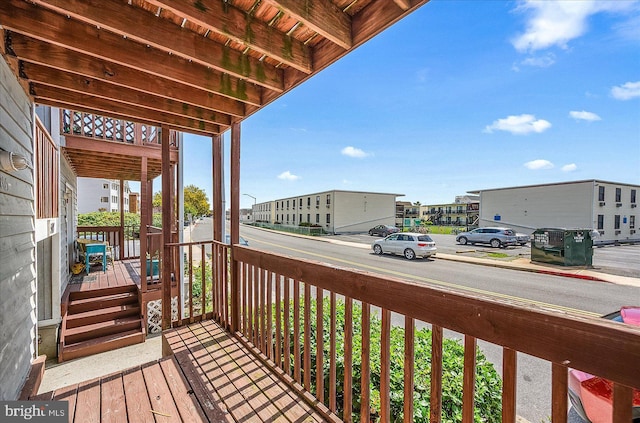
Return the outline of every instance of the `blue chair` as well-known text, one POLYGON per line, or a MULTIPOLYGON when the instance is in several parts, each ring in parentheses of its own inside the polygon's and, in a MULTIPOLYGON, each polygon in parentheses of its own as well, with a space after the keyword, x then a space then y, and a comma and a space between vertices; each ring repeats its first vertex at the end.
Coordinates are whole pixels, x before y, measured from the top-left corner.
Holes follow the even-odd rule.
POLYGON ((102 258, 103 272, 106 272, 107 262, 107 245, 102 243, 98 244, 87 244, 85 252, 85 259, 86 273, 89 274, 90 266, 90 255, 94 255, 101 254, 102 258))

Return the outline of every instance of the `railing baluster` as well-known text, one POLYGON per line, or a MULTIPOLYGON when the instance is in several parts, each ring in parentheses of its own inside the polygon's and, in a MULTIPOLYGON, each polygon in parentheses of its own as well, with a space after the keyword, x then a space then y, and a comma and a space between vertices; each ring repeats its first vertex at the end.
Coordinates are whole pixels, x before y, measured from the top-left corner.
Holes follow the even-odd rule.
POLYGON ((415 320, 405 315, 405 334, 404 357, 404 403, 403 405, 404 421, 408 423, 413 421, 413 413, 414 409, 413 405, 414 383, 414 361, 415 357, 414 338, 415 320))
POLYGON ((320 403, 324 403, 324 345, 323 304, 323 289, 316 287, 316 393, 316 397, 320 403))
POLYGON ((353 361, 352 357, 353 353, 353 300, 349 297, 345 297, 344 340, 344 383, 343 402, 344 406, 343 415, 343 422, 350 423, 353 419, 353 388, 352 372, 353 366, 353 361))
POLYGON ((253 297, 253 272, 254 268, 253 265, 248 265, 247 272, 247 296, 246 300, 247 302, 247 306, 248 320, 247 318, 248 330, 247 337, 251 342, 255 342, 254 335, 254 320, 253 297))
POLYGON ((503 381, 502 404, 502 423, 515 423, 516 419, 516 406, 517 364, 517 351, 505 347, 503 350, 503 381))
POLYGON ((391 317, 391 311, 382 308, 381 344, 380 394, 380 419, 381 423, 388 423, 391 421, 390 405, 390 363, 391 359, 390 350, 390 339, 391 317))
MULTIPOLYGON (((200 248, 201 252, 200 264, 201 272, 201 314, 200 319, 202 320, 206 315, 206 262, 205 249, 202 247, 200 248)), ((166 283, 170 283, 168 280, 166 283)))
POLYGON ((290 290, 291 278, 284 278, 284 297, 283 301, 284 305, 284 314, 283 318, 284 322, 284 331, 283 335, 284 341, 284 370, 287 375, 291 376, 291 344, 290 331, 291 333, 290 324, 290 290))
POLYGON ((330 329, 329 372, 329 409, 335 413, 337 409, 336 386, 337 377, 336 376, 336 331, 337 327, 336 322, 336 293, 332 291, 330 295, 330 329))
POLYGON ((256 291, 258 295, 257 300, 258 300, 257 313, 258 320, 256 325, 257 331, 257 343, 256 345, 260 351, 264 354, 265 353, 264 340, 264 319, 265 315, 264 304, 265 289, 264 272, 261 268, 257 268, 258 284, 256 291))
POLYGON ((475 383, 476 359, 476 348, 477 342, 476 338, 465 334, 464 341, 464 362, 463 387, 462 423, 473 423, 474 419, 474 405, 475 383))
POLYGON ((367 303, 362 303, 362 307, 361 326, 362 330, 361 351, 361 393, 360 404, 361 402, 360 413, 361 416, 360 423, 370 423, 370 416, 371 412, 370 407, 371 398, 370 387, 370 378, 371 374, 370 367, 370 358, 371 348, 370 344, 371 330, 371 306, 367 303))
POLYGON ((430 399, 430 423, 441 423, 442 409, 442 379, 443 357, 443 332, 442 327, 436 325, 432 325, 432 342, 430 386, 430 390, 431 394, 430 399))
POLYGON ((293 338, 294 368, 294 378, 297 383, 301 383, 301 362, 300 339, 300 327, 301 323, 300 318, 300 283, 298 280, 294 280, 293 290, 294 304, 293 338))
POLYGON ((277 367, 282 368, 282 320, 281 316, 282 308, 281 304, 282 302, 282 276, 276 273, 275 296, 275 342, 275 363, 277 367))
POLYGON ((273 295, 273 279, 274 275, 271 271, 266 271, 267 277, 266 302, 267 300, 266 311, 267 316, 266 329, 266 339, 267 357, 273 361, 274 356, 273 345, 273 318, 272 311, 273 305, 272 301, 273 295))
POLYGON ((241 266, 242 270, 241 289, 243 293, 242 296, 242 328, 242 332, 247 339, 250 339, 250 323, 249 298, 250 294, 249 287, 249 264, 245 263, 241 266))
POLYGON ((304 351, 303 355, 304 365, 304 387, 307 391, 311 392, 311 314, 311 287, 309 283, 304 283, 304 328, 303 332, 304 337, 303 344, 304 351))
POLYGON ((568 382, 568 370, 566 366, 556 363, 552 363, 552 414, 551 419, 552 423, 567 423, 567 418, 568 402, 567 398, 568 382))
POLYGON ((633 389, 620 384, 614 383, 613 386, 613 411, 612 422, 630 422, 632 418, 633 389))
POLYGON ((188 248, 189 250, 189 280, 188 288, 189 306, 189 317, 190 321, 193 321, 193 249, 191 244, 188 248))

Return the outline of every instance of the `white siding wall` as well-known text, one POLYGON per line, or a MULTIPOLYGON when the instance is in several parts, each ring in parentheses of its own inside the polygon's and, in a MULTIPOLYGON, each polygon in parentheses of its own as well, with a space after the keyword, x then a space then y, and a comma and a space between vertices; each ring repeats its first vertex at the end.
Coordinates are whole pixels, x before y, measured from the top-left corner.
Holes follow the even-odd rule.
POLYGON ((382 224, 394 225, 395 219, 395 211, 396 195, 392 194, 371 193, 357 192, 335 191, 332 201, 334 218, 332 224, 335 233, 356 232, 367 232, 371 227, 382 224))
POLYGON ((568 185, 563 184, 485 191, 481 192, 480 213, 480 226, 509 226, 527 233, 532 233, 535 229, 547 227, 574 228, 593 228, 593 194, 594 187, 592 181, 568 185), (496 215, 500 216, 500 221, 495 220, 496 215))
MULTIPOLYGON (((32 169, 8 173, 0 172, 0 382, 0 400, 11 400, 16 399, 29 372, 31 361, 35 354, 36 320, 36 294, 34 184, 32 169)), ((33 163, 34 158, 33 137, 33 115, 31 103, 4 60, 0 58, 0 148, 24 155, 33 163)))

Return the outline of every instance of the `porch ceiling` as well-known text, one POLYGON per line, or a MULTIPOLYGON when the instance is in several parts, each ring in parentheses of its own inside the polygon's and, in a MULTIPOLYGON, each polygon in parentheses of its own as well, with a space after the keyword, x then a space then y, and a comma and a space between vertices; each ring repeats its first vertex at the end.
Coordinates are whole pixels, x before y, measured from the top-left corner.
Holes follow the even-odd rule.
POLYGON ((0 48, 37 103, 100 114, 120 116, 132 121, 163 125, 182 131, 209 135, 222 133, 234 122, 241 121, 325 68, 428 1, 419 0, 200 0, 189 2, 182 0, 3 0, 0 4, 0 32, 4 32, 0 48))

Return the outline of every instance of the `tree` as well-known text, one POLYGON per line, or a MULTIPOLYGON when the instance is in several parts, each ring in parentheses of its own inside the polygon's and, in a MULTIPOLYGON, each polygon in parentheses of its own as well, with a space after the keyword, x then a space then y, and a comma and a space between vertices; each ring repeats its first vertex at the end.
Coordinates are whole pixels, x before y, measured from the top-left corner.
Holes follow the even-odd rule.
POLYGON ((152 205, 153 209, 160 210, 162 207, 162 196, 160 190, 153 195, 152 201, 152 205))
POLYGON ((184 212, 186 217, 189 213, 194 216, 199 216, 208 214, 211 209, 210 204, 205 192, 194 185, 189 185, 184 188, 184 212))

